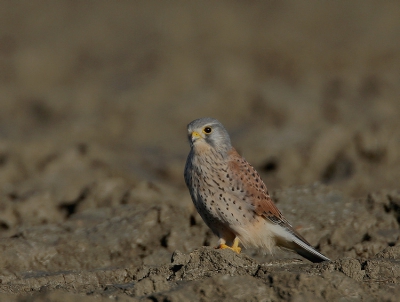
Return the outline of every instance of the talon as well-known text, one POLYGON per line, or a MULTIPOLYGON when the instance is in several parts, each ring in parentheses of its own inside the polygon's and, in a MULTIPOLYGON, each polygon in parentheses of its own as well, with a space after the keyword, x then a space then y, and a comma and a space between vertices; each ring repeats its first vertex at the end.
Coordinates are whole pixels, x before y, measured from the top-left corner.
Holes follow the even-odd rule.
POLYGON ((233 245, 232 246, 232 247, 229 246, 225 244, 221 244, 217 247, 215 248, 218 249, 229 249, 239 254, 240 254, 241 250, 241 249, 238 245, 238 241, 235 240, 233 245))
POLYGON ((220 244, 220 245, 215 248, 218 249, 230 249, 232 248, 225 244, 220 244))
POLYGON ((232 250, 238 254, 240 254, 241 250, 241 248, 239 247, 231 247, 232 250))

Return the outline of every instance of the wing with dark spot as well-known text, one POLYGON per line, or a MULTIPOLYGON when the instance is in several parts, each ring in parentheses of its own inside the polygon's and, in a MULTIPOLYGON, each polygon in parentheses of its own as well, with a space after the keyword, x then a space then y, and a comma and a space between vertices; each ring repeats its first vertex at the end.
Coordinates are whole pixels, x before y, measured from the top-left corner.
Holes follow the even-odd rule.
POLYGON ((306 239, 296 232, 291 225, 285 218, 273 202, 263 181, 258 173, 244 158, 240 156, 233 147, 229 154, 230 159, 229 162, 229 167, 232 172, 232 177, 236 178, 236 182, 242 187, 242 192, 236 190, 236 194, 243 200, 242 197, 246 197, 245 200, 253 209, 256 214, 263 217, 273 223, 279 225, 284 228, 300 240, 309 245, 306 239))
POLYGON ((246 201, 256 214, 263 217, 269 221, 280 226, 289 232, 292 236, 291 241, 284 238, 277 238, 277 245, 293 250, 300 255, 313 262, 329 261, 330 259, 325 256, 314 249, 303 236, 296 232, 288 221, 284 217, 274 203, 268 193, 267 189, 260 176, 254 168, 232 148, 232 149, 229 153, 229 171, 232 175, 231 177, 236 180, 236 185, 238 189, 232 192, 234 194, 243 201, 246 201))

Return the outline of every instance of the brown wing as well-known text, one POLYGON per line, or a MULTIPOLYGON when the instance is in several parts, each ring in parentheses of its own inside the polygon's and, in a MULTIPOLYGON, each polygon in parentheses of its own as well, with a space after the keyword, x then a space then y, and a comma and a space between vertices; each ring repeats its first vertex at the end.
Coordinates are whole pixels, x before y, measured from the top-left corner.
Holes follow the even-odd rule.
POLYGON ((286 229, 301 240, 308 244, 306 240, 292 228, 291 224, 287 221, 273 202, 263 181, 258 173, 244 158, 240 156, 233 147, 229 154, 229 168, 232 174, 232 178, 236 180, 237 185, 236 190, 232 192, 243 200, 249 203, 256 214, 263 217, 273 223, 278 224, 286 229))

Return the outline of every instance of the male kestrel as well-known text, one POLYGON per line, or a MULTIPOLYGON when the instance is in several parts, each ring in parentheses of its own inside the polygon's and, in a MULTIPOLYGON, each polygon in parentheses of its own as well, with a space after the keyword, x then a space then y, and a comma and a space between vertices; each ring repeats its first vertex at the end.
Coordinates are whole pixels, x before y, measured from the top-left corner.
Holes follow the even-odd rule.
POLYGON ((195 206, 201 217, 208 226, 219 238, 219 248, 228 248, 240 254, 239 241, 245 246, 252 246, 272 252, 273 247, 277 246, 286 248, 294 251, 312 262, 321 262, 329 259, 314 249, 301 235, 296 232, 274 204, 265 185, 256 170, 243 158, 237 152, 232 146, 229 135, 224 127, 218 120, 211 118, 203 118, 192 121, 188 126, 188 137, 191 147, 187 160, 184 173, 185 181, 195 206))

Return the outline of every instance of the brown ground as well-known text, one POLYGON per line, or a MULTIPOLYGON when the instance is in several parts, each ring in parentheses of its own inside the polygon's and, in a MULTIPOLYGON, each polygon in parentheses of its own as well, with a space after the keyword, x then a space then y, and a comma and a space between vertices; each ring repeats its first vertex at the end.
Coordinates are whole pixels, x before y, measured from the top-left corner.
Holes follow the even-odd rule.
POLYGON ((26 1, 2 1, 0 15, 0 301, 94 301, 111 299, 127 301, 397 301, 400 292, 400 3, 392 1, 201 1, 190 3, 185 1, 26 1), (197 117, 215 116, 228 128, 235 146, 261 173, 282 212, 310 242, 334 261, 320 264, 311 264, 290 253, 278 251, 273 256, 254 250, 246 250, 241 255, 213 249, 216 240, 195 212, 183 182, 183 166, 189 149, 186 139, 186 124, 197 117))

